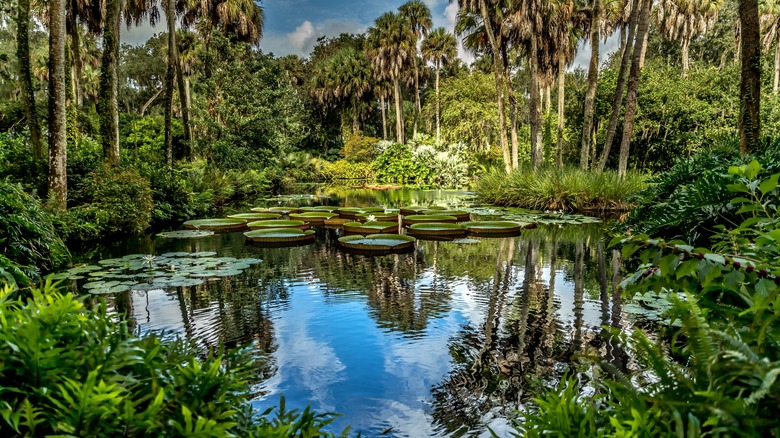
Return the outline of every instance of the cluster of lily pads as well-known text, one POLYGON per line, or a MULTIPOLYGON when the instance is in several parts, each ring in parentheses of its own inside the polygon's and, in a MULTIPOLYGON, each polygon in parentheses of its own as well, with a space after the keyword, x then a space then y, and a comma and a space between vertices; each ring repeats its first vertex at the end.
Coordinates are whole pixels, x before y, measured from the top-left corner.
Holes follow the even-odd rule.
POLYGON ((80 287, 94 294, 110 294, 134 290, 141 291, 200 285, 209 280, 238 275, 251 266, 261 262, 261 259, 252 258, 218 257, 216 252, 170 252, 158 256, 147 254, 133 254, 122 257, 102 260, 95 265, 79 266, 53 276, 55 280, 85 281, 80 287))

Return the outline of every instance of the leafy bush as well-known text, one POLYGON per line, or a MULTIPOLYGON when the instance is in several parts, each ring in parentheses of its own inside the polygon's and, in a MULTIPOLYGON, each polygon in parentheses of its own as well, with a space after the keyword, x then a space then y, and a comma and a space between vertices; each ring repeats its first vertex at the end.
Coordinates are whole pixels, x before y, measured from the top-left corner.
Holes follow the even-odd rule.
POLYGON ((636 232, 667 238, 679 238, 693 244, 702 244, 716 232, 715 225, 737 223, 736 206, 730 203, 733 196, 726 187, 731 178, 728 173, 729 167, 743 165, 755 159, 763 166, 763 176, 780 170, 780 141, 774 140, 766 143, 764 148, 756 154, 744 157, 739 156, 736 142, 726 142, 713 150, 701 153, 678 162, 669 170, 658 175, 650 180, 647 189, 638 194, 636 206, 626 224, 636 232))
POLYGON ((625 178, 619 178, 616 173, 610 171, 599 173, 583 171, 577 168, 559 168, 549 167, 533 169, 523 167, 508 175, 502 170, 495 169, 481 177, 477 189, 484 200, 490 204, 546 210, 562 210, 566 211, 587 210, 617 211, 630 209, 630 198, 645 187, 646 176, 638 173, 628 173, 625 178))
POLYGON ((78 204, 69 210, 65 217, 68 237, 83 240, 89 240, 108 235, 140 233, 147 229, 151 221, 153 208, 152 193, 148 181, 140 176, 135 170, 121 170, 117 168, 101 166, 87 177, 72 195, 72 202, 78 204))
POLYGON ((322 178, 329 181, 340 180, 373 180, 375 176, 375 171, 372 163, 356 162, 351 162, 344 160, 340 160, 335 162, 330 162, 324 161, 320 163, 320 168, 319 172, 322 178))
POLYGON ((41 207, 39 200, 25 193, 20 186, 0 181, 0 258, 0 270, 4 269, 12 274, 16 281, 21 281, 25 278, 19 274, 30 277, 37 277, 40 272, 47 272, 67 264, 70 259, 70 254, 55 229, 54 224, 55 218, 41 207))
POLYGON ((15 183, 23 184, 26 190, 31 193, 36 191, 41 192, 45 189, 46 183, 45 173, 40 172, 40 168, 45 167, 45 162, 38 163, 35 161, 31 143, 29 137, 29 133, 0 132, 0 179, 15 183))
POLYGON ((372 164, 377 180, 381 182, 408 183, 414 183, 424 178, 428 170, 423 168, 415 160, 414 154, 409 146, 400 144, 392 144, 381 153, 372 164))
POLYGON ((250 382, 254 369, 248 350, 201 354, 192 343, 153 335, 133 336, 127 325, 108 314, 104 302, 88 306, 70 294, 62 294, 48 281, 41 289, 32 289, 26 298, 16 298, 21 292, 7 287, 0 291, 0 383, 0 433, 4 436, 211 436, 215 437, 244 436, 254 437, 333 436, 321 430, 332 421, 332 416, 286 410, 282 404, 274 420, 270 411, 258 418, 248 403, 250 396, 250 382))
POLYGON ((376 144, 379 140, 378 138, 370 137, 366 137, 354 134, 349 137, 345 143, 341 153, 345 160, 352 162, 370 162, 377 156, 378 152, 376 144))
POLYGON ((780 429, 776 409, 780 401, 780 353, 778 316, 780 312, 780 220, 778 213, 780 172, 763 178, 761 165, 755 160, 746 165, 730 167, 728 177, 731 203, 742 223, 730 229, 723 227, 711 242, 712 249, 690 247, 679 241, 668 242, 643 235, 616 238, 613 244, 621 243, 624 257, 636 257, 642 265, 621 283, 628 295, 636 293, 659 294, 673 304, 655 340, 638 328, 629 334, 614 333, 616 337, 639 363, 641 368, 627 376, 606 362, 595 369, 597 394, 590 396, 581 395, 574 380, 538 398, 538 411, 527 413, 524 422, 518 426, 526 437, 556 434, 584 436, 774 436, 780 429))

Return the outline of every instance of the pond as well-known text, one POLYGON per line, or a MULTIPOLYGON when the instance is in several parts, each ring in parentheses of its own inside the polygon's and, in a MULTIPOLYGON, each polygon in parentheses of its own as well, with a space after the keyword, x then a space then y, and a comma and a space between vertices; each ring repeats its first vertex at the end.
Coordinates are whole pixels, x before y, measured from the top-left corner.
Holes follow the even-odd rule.
MULTIPOLYGON (((352 255, 337 248, 341 230, 316 227, 316 239, 309 245, 286 248, 265 248, 247 244, 242 232, 189 239, 172 239, 149 236, 102 251, 100 257, 119 257, 126 254, 216 253, 216 257, 261 259, 258 263, 241 265, 241 272, 213 278, 200 285, 150 288, 119 293, 110 299, 116 307, 127 312, 138 331, 167 331, 191 338, 204 347, 253 343, 259 362, 253 403, 261 410, 277 404, 282 393, 288 406, 342 414, 333 424, 334 431, 352 425, 352 432, 370 436, 470 436, 484 434, 488 425, 502 437, 510 430, 507 420, 533 396, 537 384, 554 385, 570 368, 574 355, 594 352, 624 370, 628 359, 603 326, 626 328, 634 324, 634 318, 624 312, 616 285, 620 264, 618 255, 604 247, 602 224, 566 225, 552 223, 510 238, 479 237, 455 241, 418 241, 413 252, 381 256, 352 255)), ((473 202, 473 196, 466 192, 325 190, 312 197, 300 196, 267 203, 274 205, 287 203, 398 207, 410 204, 438 204, 461 208, 473 202)))

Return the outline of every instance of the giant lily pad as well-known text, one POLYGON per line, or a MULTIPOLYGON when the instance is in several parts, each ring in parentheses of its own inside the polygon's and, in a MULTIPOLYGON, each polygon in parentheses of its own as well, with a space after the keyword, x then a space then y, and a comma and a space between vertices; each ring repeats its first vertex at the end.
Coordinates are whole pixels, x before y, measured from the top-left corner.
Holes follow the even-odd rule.
POLYGON ((348 233, 369 234, 398 233, 398 223, 390 221, 371 221, 369 222, 349 222, 344 225, 344 231, 348 233))
POLYGON ((380 213, 384 212, 384 209, 380 207, 342 207, 337 210, 338 214, 343 218, 348 219, 354 219, 357 214, 368 213, 380 213))
POLYGON ((466 228, 463 224, 443 223, 417 223, 409 226, 407 230, 408 234, 418 237, 444 237, 448 238, 465 237, 466 233, 466 228))
POLYGON ((347 236, 339 238, 339 243, 341 247, 362 252, 371 253, 378 253, 401 252, 413 249, 416 239, 410 236, 391 234, 375 234, 366 236, 347 236))
POLYGON ((362 222, 385 221, 391 221, 398 222, 399 218, 398 213, 387 213, 371 212, 369 213, 360 213, 355 215, 356 220, 362 222))
POLYGON ((213 236, 215 232, 208 230, 176 230, 178 231, 173 231, 163 232, 156 235, 159 237, 177 239, 202 238, 203 237, 213 236))
POLYGON ((459 222, 470 221, 470 214, 468 211, 460 210, 439 210, 433 209, 435 210, 425 210, 421 213, 429 215, 441 215, 454 216, 459 222))
POLYGON ((478 221, 465 224, 469 235, 479 235, 483 236, 496 235, 504 236, 509 235, 517 235, 524 229, 529 228, 533 228, 536 224, 529 223, 502 221, 478 221))
POLYGON ((424 215, 415 215, 405 216, 403 220, 405 226, 420 223, 455 223, 458 221, 456 217, 447 215, 440 215, 426 214, 424 215))
POLYGON ((315 237, 315 230, 303 230, 295 228, 277 228, 275 229, 266 229, 250 231, 244 233, 248 241, 260 244, 272 244, 276 246, 280 244, 291 245, 295 245, 303 243, 310 243, 314 241, 315 237))
POLYGON ((256 207, 251 209, 252 212, 265 213, 275 213, 283 215, 287 215, 291 213, 297 213, 301 210, 297 207, 292 207, 286 206, 284 207, 256 207))
POLYGON ((512 221, 527 222, 531 222, 543 225, 580 225, 585 224, 602 223, 601 219, 593 217, 576 214, 559 214, 551 213, 521 214, 515 213, 502 216, 502 219, 512 221))
POLYGON ((298 228, 302 230, 305 230, 309 228, 309 226, 306 222, 298 220, 281 220, 278 219, 274 220, 267 220, 251 222, 246 225, 252 230, 262 229, 277 228, 298 228))
POLYGON ((333 218, 338 217, 338 213, 316 212, 303 212, 305 213, 291 214, 289 215, 291 220, 299 220, 314 225, 320 225, 324 224, 324 221, 333 218))
POLYGON ((281 217, 281 214, 277 213, 262 213, 255 212, 251 213, 246 213, 236 214, 228 216, 228 218, 238 219, 242 219, 246 221, 251 221, 277 219, 281 217))
POLYGON ((301 207, 300 210, 302 212, 322 212, 331 213, 336 211, 339 207, 337 206, 315 206, 313 207, 301 207))
POLYGON ((184 223, 184 227, 187 229, 206 230, 229 232, 242 230, 246 228, 246 220, 225 218, 223 219, 209 219, 191 220, 184 223))
POLYGON ((405 216, 410 215, 414 215, 421 214, 427 210, 446 210, 446 207, 436 206, 409 206, 405 207, 400 207, 400 214, 405 216))

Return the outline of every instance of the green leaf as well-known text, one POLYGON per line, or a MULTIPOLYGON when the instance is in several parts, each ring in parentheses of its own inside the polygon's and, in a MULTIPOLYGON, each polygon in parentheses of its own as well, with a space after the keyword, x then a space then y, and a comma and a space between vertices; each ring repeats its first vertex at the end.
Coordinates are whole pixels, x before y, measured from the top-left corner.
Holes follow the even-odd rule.
POLYGON ((767 179, 762 182, 759 187, 762 194, 766 195, 766 194, 775 189, 778 185, 778 181, 780 178, 780 173, 776 173, 771 176, 767 179))

